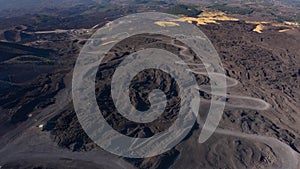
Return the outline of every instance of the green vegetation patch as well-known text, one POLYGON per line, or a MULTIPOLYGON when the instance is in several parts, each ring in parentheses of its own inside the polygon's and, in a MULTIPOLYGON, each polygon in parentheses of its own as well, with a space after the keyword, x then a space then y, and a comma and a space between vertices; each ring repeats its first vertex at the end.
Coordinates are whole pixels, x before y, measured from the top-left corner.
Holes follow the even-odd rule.
POLYGON ((203 12, 203 11, 200 10, 192 6, 182 5, 178 5, 171 7, 163 11, 170 14, 179 15, 183 15, 191 17, 197 17, 199 14, 203 12))
POLYGON ((225 4, 216 4, 210 7, 211 9, 218 10, 224 12, 228 14, 234 14, 245 15, 253 13, 256 10, 252 8, 248 8, 234 7, 228 6, 225 4))
POLYGON ((281 22, 287 21, 292 22, 296 22, 300 23, 300 13, 295 14, 290 16, 276 16, 277 20, 276 18, 277 22, 283 23, 281 22))
POLYGON ((36 15, 35 18, 35 22, 38 23, 47 23, 52 21, 58 19, 58 17, 49 15, 36 15))

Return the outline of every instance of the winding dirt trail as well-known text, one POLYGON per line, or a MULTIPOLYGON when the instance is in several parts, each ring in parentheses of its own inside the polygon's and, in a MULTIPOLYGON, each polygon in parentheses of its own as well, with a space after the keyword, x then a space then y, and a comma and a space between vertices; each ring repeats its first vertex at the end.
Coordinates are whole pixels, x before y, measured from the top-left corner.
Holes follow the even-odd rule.
MULTIPOLYGON (((45 132, 40 132, 35 126, 38 124, 43 124, 62 110, 72 101, 71 91, 71 87, 69 86, 57 93, 55 104, 51 105, 44 109, 36 116, 28 120, 18 127, 1 138, 0 143, 0 166, 9 162, 14 162, 20 160, 30 160, 34 159, 57 160, 64 158, 75 160, 81 160, 94 163, 96 164, 118 169, 122 168, 127 169, 134 168, 133 166, 122 159, 101 150, 95 150, 88 152, 72 152, 68 150, 59 148, 51 139, 49 133, 45 132)), ((277 139, 270 137, 259 135, 242 133, 218 128, 215 133, 247 139, 266 144, 270 146, 278 158, 278 165, 273 167, 277 169, 299 169, 299 154, 290 147, 277 139)), ((260 110, 265 110, 269 108, 268 104, 264 101, 259 99, 249 97, 233 95, 227 95, 228 100, 223 100, 226 104, 228 106, 235 108, 240 108, 260 110)), ((171 44, 182 49, 179 54, 189 57, 188 53, 188 48, 175 44, 175 41, 172 41, 171 44)), ((208 75, 204 70, 205 65, 198 64, 199 68, 191 71, 196 74, 208 75)), ((228 87, 232 87, 238 84, 237 80, 226 77, 229 83, 228 87)), ((211 94, 219 95, 217 93, 211 93, 207 86, 200 86, 199 89, 211 94)), ((200 127, 205 121, 198 121, 200 127)), ((191 58, 185 61, 190 64, 191 58)), ((67 76, 72 76, 71 71, 67 76)), ((51 32, 39 32, 42 33, 53 33, 51 32)), ((217 73, 216 76, 220 76, 217 73)))
MULTIPOLYGON (((259 142, 270 146, 275 154, 279 161, 277 161, 276 166, 270 167, 273 169, 299 169, 299 161, 300 157, 299 153, 292 149, 291 147, 277 139, 276 138, 253 134, 249 134, 218 128, 214 132, 218 134, 237 137, 250 140, 254 142, 259 142)), ((270 104, 260 99, 251 97, 234 95, 227 94, 227 95, 223 97, 227 98, 218 102, 221 104, 225 102, 227 107, 247 109, 258 110, 266 110, 270 108, 270 104)), ((184 63, 177 63, 180 64, 184 64, 192 66, 199 66, 196 68, 191 69, 193 70, 188 70, 195 74, 199 74, 201 75, 208 76, 207 71, 211 71, 210 67, 205 63, 201 63, 197 64, 193 63, 193 60, 190 55, 187 54, 189 49, 183 46, 177 45, 173 39, 170 44, 181 49, 179 54, 189 59, 184 60, 184 63)), ((226 76, 227 85, 225 86, 217 86, 219 87, 223 87, 227 88, 236 86, 239 82, 232 78, 226 76)), ((209 85, 201 85, 198 89, 207 93, 213 95, 221 96, 220 93, 212 93, 209 85)), ((225 76, 224 74, 215 73, 212 71, 209 75, 220 76, 225 76)), ((198 124, 203 128, 204 121, 198 119, 198 124)), ((202 103, 210 104, 210 100, 201 99, 202 103)))

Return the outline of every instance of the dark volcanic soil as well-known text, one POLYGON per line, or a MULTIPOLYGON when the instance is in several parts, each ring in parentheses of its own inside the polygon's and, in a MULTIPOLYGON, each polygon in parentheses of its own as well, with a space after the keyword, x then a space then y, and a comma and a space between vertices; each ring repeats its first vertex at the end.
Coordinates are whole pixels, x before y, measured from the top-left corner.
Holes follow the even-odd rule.
MULTIPOLYGON (((281 141, 299 153, 300 149, 300 109, 299 105, 300 99, 299 85, 300 69, 300 53, 299 49, 300 33, 298 28, 292 32, 282 33, 272 30, 259 34, 252 31, 254 26, 241 21, 236 22, 221 22, 221 24, 211 24, 199 27, 209 38, 217 50, 224 66, 227 76, 239 81, 238 85, 228 90, 229 93, 254 97, 264 100, 272 106, 268 110, 259 111, 244 109, 235 109, 229 108, 225 110, 219 128, 265 136, 270 136, 281 141)), ((1 86, 0 101, 0 128, 1 148, 16 138, 21 139, 26 132, 21 132, 8 138, 10 132, 19 130, 24 125, 32 123, 37 126, 41 121, 45 125, 43 131, 38 132, 50 133, 52 141, 64 150, 74 152, 87 152, 100 149, 89 138, 82 129, 78 121, 71 101, 66 103, 58 103, 55 97, 59 92, 71 88, 71 79, 67 74, 71 72, 80 49, 85 41, 82 37, 75 38, 64 33, 59 38, 55 36, 47 42, 38 45, 32 42, 46 38, 51 35, 29 37, 26 41, 33 47, 0 42, 0 49, 4 55, 0 60, 0 82, 1 86), (44 62, 23 64, 12 62, 3 62, 22 55, 30 55, 50 59, 54 64, 44 62), (36 118, 47 106, 65 104, 63 108, 46 116, 44 122, 36 118), (29 74, 33 65, 36 73, 29 74)), ((263 168, 270 167, 278 162, 280 156, 275 153, 271 145, 243 138, 215 133, 205 144, 199 144, 197 141, 202 125, 195 124, 188 136, 178 145, 170 151, 156 157, 141 159, 123 159, 137 168, 145 169, 168 168, 263 168)), ((171 103, 162 118, 148 125, 131 123, 118 115, 115 109, 108 107, 111 103, 110 88, 103 87, 109 82, 116 64, 129 54, 143 48, 152 47, 164 49, 179 55, 180 49, 170 43, 170 39, 166 37, 147 35, 142 35, 128 40, 111 50, 110 57, 117 57, 110 64, 99 66, 97 83, 102 90, 97 90, 98 102, 106 102, 102 108, 107 111, 103 114, 111 126, 124 134, 134 137, 147 137, 165 130, 176 117, 178 100, 176 83, 164 73, 149 70, 148 75, 155 75, 154 83, 149 85, 150 88, 160 88, 169 94, 171 103), (168 79, 167 81, 161 81, 161 77, 168 79), (167 119, 169 123, 160 123, 167 119)), ((4 168, 76 168, 80 167, 94 168, 96 166, 85 161, 78 161, 70 159, 57 159, 59 160, 41 161, 22 160, 12 163, 0 164, 4 168)), ((149 106, 147 96, 148 90, 133 85, 130 97, 133 104, 141 108, 149 106)), ((146 74, 140 73, 135 79, 138 84, 148 79, 146 74)), ((198 83, 209 84, 209 78, 198 75, 197 79, 198 83)), ((202 107, 199 113, 202 120, 206 118, 207 107, 202 107)), ((12 31, 5 34, 13 40, 17 39, 12 31)), ((112 162, 120 157, 113 156, 112 162)), ((203 98, 208 99, 207 95, 201 94, 203 98)))

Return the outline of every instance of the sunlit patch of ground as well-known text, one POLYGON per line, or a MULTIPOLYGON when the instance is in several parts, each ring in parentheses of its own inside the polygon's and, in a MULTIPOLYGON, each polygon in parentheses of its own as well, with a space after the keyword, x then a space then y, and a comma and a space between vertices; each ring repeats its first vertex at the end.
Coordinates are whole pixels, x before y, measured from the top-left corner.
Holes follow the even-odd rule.
POLYGON ((285 21, 284 24, 290 26, 299 27, 299 23, 295 22, 291 22, 285 21))
POLYGON ((271 25, 275 27, 282 27, 287 26, 283 23, 272 23, 271 25))
POLYGON ((253 31, 258 33, 262 33, 263 29, 265 28, 262 24, 258 24, 254 30, 253 28, 253 31))
POLYGON ((259 33, 263 33, 263 30, 265 30, 271 27, 276 27, 281 28, 281 29, 277 31, 281 33, 286 32, 293 29, 297 27, 299 27, 299 23, 295 22, 288 22, 286 21, 282 23, 276 23, 266 22, 262 21, 264 22, 254 21, 244 21, 249 24, 253 24, 257 26, 252 30, 255 32, 259 33))
POLYGON ((283 32, 286 32, 292 29, 284 29, 282 30, 277 31, 281 33, 283 32))
POLYGON ((245 2, 245 5, 255 5, 255 3, 253 2, 245 2))
POLYGON ((270 24, 270 22, 262 21, 263 22, 255 21, 245 21, 245 23, 254 24, 258 25, 261 24, 270 24))
MULTIPOLYGON (((220 24, 217 22, 222 21, 239 21, 239 19, 230 16, 223 12, 219 11, 215 11, 213 12, 209 11, 205 11, 196 17, 192 17, 182 16, 181 15, 179 19, 174 21, 174 22, 156 22, 158 25, 166 27, 167 26, 172 26, 176 25, 177 26, 175 22, 177 21, 183 22, 194 23, 198 26, 210 24, 220 24)), ((263 33, 265 29, 266 30, 274 30, 274 26, 276 31, 277 29, 279 33, 286 32, 295 28, 299 28, 299 23, 295 22, 288 22, 286 21, 282 23, 277 23, 266 21, 245 21, 245 23, 256 25, 256 27, 251 31, 253 31, 257 33, 263 33)))
POLYGON ((202 25, 206 25, 210 23, 217 24, 218 24, 218 21, 238 21, 239 19, 227 16, 224 12, 220 12, 218 11, 216 12, 202 12, 197 18, 193 17, 183 17, 178 20, 179 21, 186 21, 190 23, 197 22, 195 23, 199 26, 202 25))
POLYGON ((300 26, 299 23, 295 22, 290 22, 286 21, 282 23, 272 23, 272 26, 277 27, 283 27, 292 28, 299 27, 300 26))
POLYGON ((155 21, 155 24, 163 27, 169 27, 176 26, 180 26, 178 23, 172 22, 161 21, 157 21, 156 23, 155 21))
POLYGON ((270 22, 261 21, 263 22, 255 21, 245 21, 245 23, 252 24, 256 25, 256 26, 253 30, 253 31, 258 33, 262 33, 262 32, 266 27, 263 25, 270 24, 270 22))

